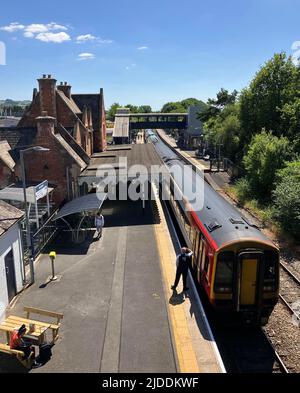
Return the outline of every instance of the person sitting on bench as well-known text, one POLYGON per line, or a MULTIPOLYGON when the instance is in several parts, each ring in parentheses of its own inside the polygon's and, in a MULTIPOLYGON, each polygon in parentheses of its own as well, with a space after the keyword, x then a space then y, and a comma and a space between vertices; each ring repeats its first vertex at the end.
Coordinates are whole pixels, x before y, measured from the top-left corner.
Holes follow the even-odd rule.
POLYGON ((23 338, 26 332, 26 326, 23 324, 20 328, 12 333, 10 340, 10 348, 13 349, 23 351, 24 355, 24 359, 32 358, 35 359, 35 349, 30 343, 25 341, 23 338))

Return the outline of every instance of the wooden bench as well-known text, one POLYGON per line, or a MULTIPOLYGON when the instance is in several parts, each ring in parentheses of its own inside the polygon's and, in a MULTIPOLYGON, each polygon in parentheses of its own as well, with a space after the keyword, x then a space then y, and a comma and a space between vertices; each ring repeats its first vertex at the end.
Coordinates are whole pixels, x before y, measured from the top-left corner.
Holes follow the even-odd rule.
POLYGON ((24 311, 26 314, 26 318, 31 320, 30 315, 31 314, 35 314, 45 316, 56 319, 55 323, 50 323, 49 321, 50 327, 51 331, 52 329, 53 338, 53 342, 54 342, 59 338, 58 333, 59 329, 61 325, 60 321, 63 319, 63 314, 42 309, 24 306, 24 311))
POLYGON ((23 351, 15 350, 16 349, 11 349, 9 345, 0 343, 0 352, 1 352, 14 356, 21 362, 23 366, 29 369, 31 368, 34 359, 33 356, 33 352, 28 359, 24 359, 24 355, 23 351))

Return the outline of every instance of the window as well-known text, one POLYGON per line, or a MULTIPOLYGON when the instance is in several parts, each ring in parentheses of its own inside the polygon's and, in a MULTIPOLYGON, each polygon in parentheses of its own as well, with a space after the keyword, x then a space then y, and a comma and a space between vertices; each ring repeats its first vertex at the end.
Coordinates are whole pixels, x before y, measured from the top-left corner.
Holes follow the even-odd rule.
POLYGON ((217 260, 216 275, 215 273, 214 291, 217 293, 232 293, 233 276, 233 272, 234 260, 235 256, 233 251, 224 251, 219 254, 217 260))
POLYGON ((275 251, 268 250, 264 252, 265 259, 264 264, 264 291, 268 292, 269 291, 273 291, 277 290, 278 282, 278 275, 279 257, 277 252, 275 251))
POLYGON ((198 265, 200 269, 202 257, 203 243, 203 238, 202 234, 199 234, 199 244, 198 259, 198 265))

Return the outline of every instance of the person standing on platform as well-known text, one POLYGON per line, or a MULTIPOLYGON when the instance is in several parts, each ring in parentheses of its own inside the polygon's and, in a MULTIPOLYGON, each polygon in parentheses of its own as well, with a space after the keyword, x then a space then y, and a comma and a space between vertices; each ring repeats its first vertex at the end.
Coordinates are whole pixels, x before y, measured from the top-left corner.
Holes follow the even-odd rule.
POLYGON ((104 217, 99 211, 95 217, 95 225, 98 233, 97 238, 98 240, 102 235, 102 231, 104 224, 104 217))
POLYGON ((187 291, 189 289, 186 284, 187 277, 189 265, 191 261, 191 258, 193 254, 192 250, 186 247, 182 247, 180 255, 177 255, 176 262, 177 266, 175 282, 174 283, 171 287, 172 290, 176 290, 177 287, 181 276, 182 274, 183 284, 183 291, 187 291))

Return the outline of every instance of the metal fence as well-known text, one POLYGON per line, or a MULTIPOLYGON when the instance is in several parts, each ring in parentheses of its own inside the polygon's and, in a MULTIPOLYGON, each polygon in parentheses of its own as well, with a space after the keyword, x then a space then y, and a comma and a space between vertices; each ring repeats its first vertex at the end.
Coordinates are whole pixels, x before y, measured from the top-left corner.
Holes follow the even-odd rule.
MULTIPOLYGON (((57 234, 59 229, 57 225, 56 221, 51 222, 54 215, 55 215, 57 210, 55 210, 47 219, 41 226, 40 228, 34 232, 31 232, 33 250, 32 254, 35 259, 43 249, 57 234)), ((27 243, 26 232, 26 226, 24 221, 22 224, 23 246, 24 250, 24 260, 25 264, 28 264, 30 255, 29 248, 27 243)))

